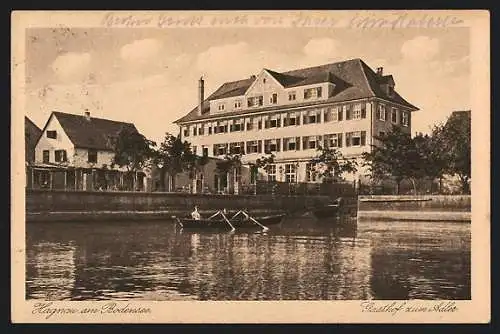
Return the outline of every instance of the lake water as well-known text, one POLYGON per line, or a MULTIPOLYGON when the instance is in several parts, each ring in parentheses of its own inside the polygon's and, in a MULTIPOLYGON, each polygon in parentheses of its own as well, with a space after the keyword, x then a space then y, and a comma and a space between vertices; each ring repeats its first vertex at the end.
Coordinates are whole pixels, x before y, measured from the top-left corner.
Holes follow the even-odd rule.
POLYGON ((470 299, 470 224, 438 222, 359 222, 355 228, 337 229, 326 223, 320 223, 311 218, 287 219, 265 233, 258 231, 227 233, 197 233, 179 230, 174 223, 159 221, 92 223, 27 223, 26 299, 53 300, 326 300, 393 299, 470 299))

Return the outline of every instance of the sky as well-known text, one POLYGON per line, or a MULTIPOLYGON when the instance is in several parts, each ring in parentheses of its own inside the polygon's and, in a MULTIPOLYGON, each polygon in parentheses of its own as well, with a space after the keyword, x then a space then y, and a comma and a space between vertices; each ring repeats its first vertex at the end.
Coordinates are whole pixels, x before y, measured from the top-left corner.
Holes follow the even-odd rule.
POLYGON ((88 110, 92 116, 134 123, 142 134, 159 143, 167 132, 177 135, 179 127, 172 122, 188 113, 197 103, 197 86, 200 75, 205 79, 205 98, 225 82, 248 78, 266 68, 280 72, 355 58, 360 58, 372 68, 384 67, 384 74, 392 74, 396 84, 395 89, 407 100, 421 109, 413 114, 412 132, 428 132, 434 124, 445 121, 452 111, 470 109, 470 40, 468 28, 428 29, 415 28, 358 30, 343 28, 241 28, 156 29, 152 28, 79 28, 69 29, 29 28, 26 34, 26 115, 42 129, 52 111, 82 114, 88 110))

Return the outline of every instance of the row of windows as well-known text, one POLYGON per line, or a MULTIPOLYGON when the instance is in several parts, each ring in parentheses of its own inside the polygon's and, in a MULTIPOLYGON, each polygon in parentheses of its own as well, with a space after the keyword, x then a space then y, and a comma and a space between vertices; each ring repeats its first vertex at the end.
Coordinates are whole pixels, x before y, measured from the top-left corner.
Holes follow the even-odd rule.
MULTIPOLYGON (((305 100, 317 98, 322 98, 322 89, 323 88, 319 87, 304 89, 303 94, 304 101, 305 100)), ((247 107, 250 108, 255 107, 259 107, 263 106, 264 102, 264 96, 262 95, 247 97, 247 107)), ((278 104, 278 93, 273 93, 269 98, 269 104, 278 104)), ((288 101, 295 101, 297 92, 293 91, 288 93, 288 101)), ((242 107, 242 103, 241 99, 234 100, 234 109, 239 109, 242 107)), ((224 111, 226 108, 226 103, 222 102, 217 105, 218 111, 224 111)))
POLYGON ((204 124, 185 128, 183 132, 184 137, 202 135, 206 132, 208 135, 220 133, 224 133, 258 129, 258 130, 291 126, 297 126, 303 124, 314 124, 332 122, 337 122, 345 120, 357 120, 366 118, 366 104, 357 103, 329 108, 324 110, 318 110, 310 111, 302 115, 299 113, 289 112, 282 120, 281 114, 269 115, 263 119, 250 118, 250 121, 245 123, 244 119, 238 119, 227 122, 218 122, 207 127, 204 124))
MULTIPOLYGON (((268 181, 277 181, 277 176, 278 172, 284 176, 284 182, 295 183, 297 180, 297 173, 298 165, 295 163, 289 163, 278 168, 275 164, 269 166, 267 172, 267 177, 268 181)), ((319 180, 319 176, 317 171, 316 171, 311 163, 306 164, 305 176, 306 182, 315 182, 319 180)))
MULTIPOLYGON (((55 150, 54 153, 54 161, 57 162, 66 162, 68 161, 67 154, 66 150, 55 150)), ((87 161, 90 163, 97 163, 97 150, 93 149, 88 149, 88 156, 87 161)), ((49 163, 50 161, 50 151, 48 150, 43 150, 42 157, 44 163, 49 163)))
MULTIPOLYGON (((377 115, 377 118, 381 121, 387 121, 388 119, 388 112, 385 105, 383 104, 379 104, 377 115)), ((409 124, 409 116, 408 112, 404 111, 399 112, 400 118, 400 124, 407 127, 409 124)), ((393 107, 390 111, 390 121, 395 124, 398 124, 398 109, 393 107)))
MULTIPOLYGON (((314 136, 293 137, 259 140, 214 144, 212 150, 213 157, 227 154, 238 154, 267 153, 305 150, 316 149, 319 147, 330 148, 353 147, 366 145, 366 131, 354 131, 356 132, 336 133, 314 136)), ((209 148, 206 146, 202 146, 202 154, 208 156, 209 148)), ((193 152, 197 154, 197 147, 193 145, 193 152)))

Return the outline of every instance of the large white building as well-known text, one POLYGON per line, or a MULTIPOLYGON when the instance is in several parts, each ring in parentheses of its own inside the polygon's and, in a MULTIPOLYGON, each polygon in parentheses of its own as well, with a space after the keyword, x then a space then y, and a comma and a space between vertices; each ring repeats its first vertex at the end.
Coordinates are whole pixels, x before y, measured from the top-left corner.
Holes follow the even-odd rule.
MULTIPOLYGON (((375 141, 374 137, 396 125, 411 133, 411 112, 419 110, 396 92, 393 75, 384 75, 382 67, 374 71, 359 58, 331 64, 279 73, 265 68, 256 76, 237 81, 225 83, 205 99, 203 78, 199 82, 198 106, 175 122, 179 125, 182 139, 189 141, 197 154, 219 157, 229 153, 240 153, 244 163, 253 162, 267 153, 275 154, 275 164, 266 178, 272 180, 291 182, 317 182, 307 162, 316 155, 318 145, 338 148, 346 158, 359 159, 362 153, 370 150, 375 141)), ((346 175, 346 179, 357 179, 366 173, 361 167, 356 175, 346 175)))

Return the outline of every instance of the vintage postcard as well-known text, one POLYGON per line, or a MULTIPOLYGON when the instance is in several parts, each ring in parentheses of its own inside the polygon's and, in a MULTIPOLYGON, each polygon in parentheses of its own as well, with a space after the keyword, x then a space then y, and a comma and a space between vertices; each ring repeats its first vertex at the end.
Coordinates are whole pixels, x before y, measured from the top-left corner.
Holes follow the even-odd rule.
POLYGON ((486 323, 490 322, 490 133, 490 49, 489 12, 460 10, 378 11, 12 11, 12 157, 12 260, 12 322, 17 323, 486 323))

